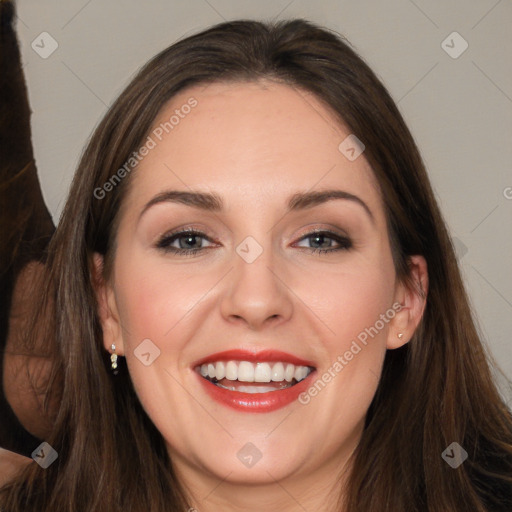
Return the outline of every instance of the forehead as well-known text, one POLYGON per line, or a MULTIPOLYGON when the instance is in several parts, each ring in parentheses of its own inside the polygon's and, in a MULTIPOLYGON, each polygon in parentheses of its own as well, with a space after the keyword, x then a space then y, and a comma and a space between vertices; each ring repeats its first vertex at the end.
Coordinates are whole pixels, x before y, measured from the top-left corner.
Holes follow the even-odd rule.
POLYGON ((375 177, 363 154, 352 162, 339 150, 339 145, 351 133, 325 104, 311 93, 291 86, 268 81, 236 83, 216 83, 188 88, 171 99, 162 109, 155 120, 149 134, 154 146, 139 164, 134 175, 130 193, 134 199, 170 188, 209 190, 253 201, 255 195, 273 198, 280 191, 287 196, 294 192, 322 188, 340 187, 363 196, 376 207, 380 207, 380 193, 375 177))

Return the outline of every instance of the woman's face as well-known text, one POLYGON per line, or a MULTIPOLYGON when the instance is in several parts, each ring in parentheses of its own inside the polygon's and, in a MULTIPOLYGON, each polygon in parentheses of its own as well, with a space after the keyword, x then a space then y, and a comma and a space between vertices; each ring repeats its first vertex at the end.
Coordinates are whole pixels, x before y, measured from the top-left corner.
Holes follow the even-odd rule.
POLYGON ((356 158, 358 147, 345 140, 350 134, 313 95, 284 85, 266 82, 209 85, 188 89, 172 99, 156 119, 150 135, 149 150, 134 172, 120 218, 113 275, 105 294, 108 313, 102 313, 106 347, 115 342, 117 353, 125 356, 139 400, 164 438, 177 471, 194 483, 198 475, 216 481, 264 483, 284 479, 332 478, 354 449, 362 431, 365 415, 377 388, 386 349, 407 342, 398 338, 405 292, 395 277, 382 199, 375 179, 363 154, 356 158))

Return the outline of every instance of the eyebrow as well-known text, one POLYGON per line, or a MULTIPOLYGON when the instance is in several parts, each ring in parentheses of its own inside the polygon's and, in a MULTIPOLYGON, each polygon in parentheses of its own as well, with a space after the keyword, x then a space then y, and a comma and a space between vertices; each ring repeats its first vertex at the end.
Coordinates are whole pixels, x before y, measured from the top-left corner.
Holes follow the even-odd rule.
MULTIPOLYGON (((148 209, 157 204, 167 202, 183 204, 192 207, 211 212, 221 212, 224 207, 223 201, 221 197, 215 193, 182 191, 176 190, 169 190, 160 193, 153 197, 143 208, 139 216, 139 220, 148 209)), ((287 207, 289 211, 298 211, 310 208, 327 202, 333 200, 346 200, 354 202, 362 207, 374 223, 375 219, 370 209, 362 199, 355 195, 345 191, 336 189, 329 190, 295 193, 289 198, 287 207)))

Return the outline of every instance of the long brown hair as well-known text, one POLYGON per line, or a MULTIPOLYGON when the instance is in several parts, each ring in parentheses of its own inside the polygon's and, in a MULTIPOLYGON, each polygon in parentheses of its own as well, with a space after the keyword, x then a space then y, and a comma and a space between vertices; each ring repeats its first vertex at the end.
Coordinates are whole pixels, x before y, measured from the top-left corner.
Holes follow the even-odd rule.
POLYGON ((50 443, 60 454, 56 462, 44 471, 34 465, 2 493, 1 501, 9 511, 174 511, 186 509, 185 495, 176 477, 161 436, 143 410, 135 394, 125 364, 116 378, 110 374, 108 357, 103 347, 92 276, 92 254, 96 251, 105 255, 105 279, 109 276, 115 251, 116 224, 131 179, 129 175, 100 200, 93 191, 103 185, 144 141, 157 114, 169 99, 189 86, 224 81, 254 81, 264 77, 314 94, 366 145, 365 154, 380 185, 385 207, 393 256, 398 279, 409 280, 409 255, 424 255, 429 269, 429 291, 424 316, 412 340, 401 348, 387 352, 379 387, 367 414, 364 432, 355 453, 345 501, 349 512, 484 511, 509 511, 512 501, 512 419, 492 380, 488 359, 476 329, 456 261, 454 251, 416 145, 389 93, 370 69, 341 37, 303 20, 268 23, 244 20, 224 23, 173 44, 146 64, 115 102, 96 129, 80 161, 58 229, 51 242, 47 290, 42 303, 51 296, 55 306, 47 337, 55 346, 55 363, 48 393, 61 401, 50 443), (441 457, 442 452, 455 440, 468 452, 468 459, 454 470, 441 457))

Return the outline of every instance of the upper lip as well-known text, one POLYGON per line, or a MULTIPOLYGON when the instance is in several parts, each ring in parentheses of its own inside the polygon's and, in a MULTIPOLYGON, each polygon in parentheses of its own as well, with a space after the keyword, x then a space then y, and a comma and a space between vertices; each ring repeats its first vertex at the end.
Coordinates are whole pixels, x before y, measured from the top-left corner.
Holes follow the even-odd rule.
POLYGON ((293 364, 297 366, 304 366, 315 367, 313 362, 282 351, 268 349, 257 351, 252 351, 240 349, 233 349, 211 354, 200 359, 193 363, 193 367, 196 367, 206 363, 220 361, 228 361, 233 360, 237 361, 262 362, 285 362, 293 364))

